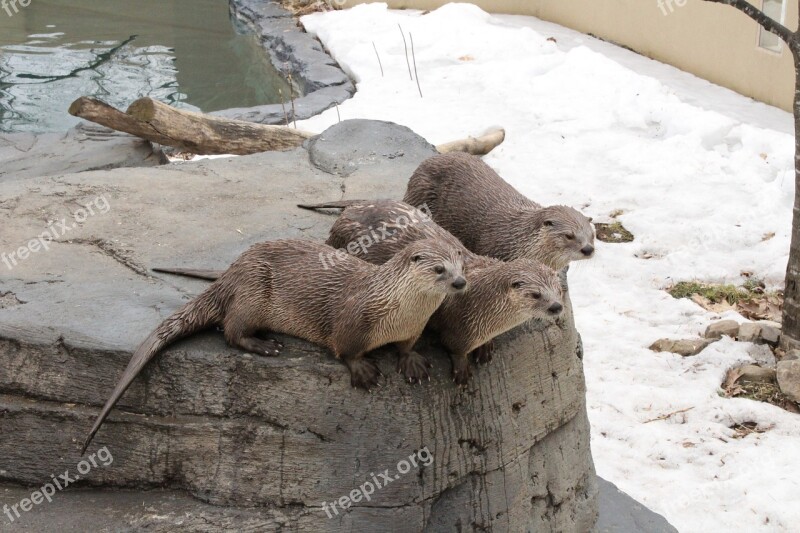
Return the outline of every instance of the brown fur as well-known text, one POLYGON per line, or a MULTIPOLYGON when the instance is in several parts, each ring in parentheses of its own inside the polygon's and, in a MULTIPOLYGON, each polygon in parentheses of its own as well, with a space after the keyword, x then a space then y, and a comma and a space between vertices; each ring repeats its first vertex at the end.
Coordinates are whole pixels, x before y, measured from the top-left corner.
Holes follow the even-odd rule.
POLYGON ((508 261, 519 258, 528 258, 538 260, 557 270, 564 268, 572 261, 590 258, 594 252, 594 233, 589 219, 574 209, 566 206, 543 207, 523 196, 478 157, 463 153, 449 153, 434 156, 423 162, 410 178, 404 201, 414 206, 426 205, 437 223, 455 236, 470 250, 475 253, 508 261))
MULTIPOLYGON (((537 261, 521 258, 506 263, 499 260, 477 255, 465 249, 455 237, 430 219, 423 211, 405 203, 390 200, 362 201, 355 200, 306 206, 312 208, 346 207, 332 227, 326 244, 336 248, 346 249, 350 243, 362 243, 356 249, 358 256, 369 262, 380 264, 388 260, 410 243, 420 239, 435 239, 450 243, 462 250, 470 288, 463 293, 447 297, 430 321, 431 327, 439 331, 440 338, 451 355, 455 380, 461 385, 471 377, 467 354, 476 350, 479 362, 486 362, 491 357, 490 340, 532 318, 551 319, 560 314, 563 307, 561 283, 555 271, 537 261)), ((420 378, 428 376, 423 365, 419 370, 420 378)))
POLYGON ((108 414, 142 368, 162 349, 179 338, 213 326, 222 326, 226 340, 232 345, 265 356, 278 356, 281 346, 277 341, 258 338, 257 333, 274 332, 296 336, 326 347, 350 368, 352 385, 369 389, 377 384, 380 372, 373 362, 363 357, 367 351, 395 342, 402 357, 412 357, 411 350, 431 316, 447 295, 459 292, 466 284, 462 276, 462 259, 457 250, 443 241, 427 239, 410 244, 384 265, 377 266, 345 254, 338 257, 335 265, 326 265, 320 260, 332 248, 311 241, 283 240, 256 244, 246 251, 205 291, 165 320, 137 349, 86 440, 84 451, 108 414))

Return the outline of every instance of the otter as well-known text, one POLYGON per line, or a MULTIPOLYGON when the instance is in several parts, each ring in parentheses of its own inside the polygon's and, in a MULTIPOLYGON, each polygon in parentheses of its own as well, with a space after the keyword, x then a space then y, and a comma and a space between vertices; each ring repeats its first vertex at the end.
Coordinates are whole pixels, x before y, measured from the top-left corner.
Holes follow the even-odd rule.
MULTIPOLYGON (((462 294, 448 296, 429 322, 430 329, 438 332, 440 340, 450 354, 454 379, 458 385, 465 385, 471 376, 468 354, 472 353, 477 363, 487 363, 492 359, 493 338, 531 319, 552 320, 560 315, 563 308, 562 284, 555 271, 537 261, 522 258, 507 262, 478 255, 469 251, 451 234, 437 224, 422 210, 401 202, 389 200, 368 201, 352 200, 301 206, 307 209, 336 208, 344 209, 331 228, 326 244, 341 250, 352 250, 354 255, 375 264, 384 264, 411 243, 423 239, 433 239, 447 243, 460 251, 470 288, 462 294)), ((158 271, 207 279, 214 276, 214 271, 182 269, 153 269, 158 271)), ((405 376, 412 382, 429 378, 427 361, 417 359, 412 374, 405 376)))
POLYGON ((417 206, 426 205, 437 223, 456 237, 470 250, 478 254, 508 261, 524 257, 538 260, 556 270, 561 270, 572 261, 588 259, 594 255, 594 233, 590 219, 571 207, 557 205, 544 207, 532 201, 517 191, 477 156, 464 153, 447 153, 433 156, 422 162, 410 178, 404 199, 406 203, 417 206))
POLYGON ((363 357, 365 353, 389 343, 396 344, 400 357, 400 368, 413 369, 424 363, 423 357, 412 350, 430 317, 448 294, 462 292, 468 284, 463 276, 462 259, 457 250, 440 240, 424 239, 410 244, 389 261, 379 266, 342 253, 333 266, 323 266, 320 257, 332 249, 326 245, 304 240, 280 240, 255 244, 245 252, 206 290, 162 322, 136 350, 112 394, 99 415, 83 447, 83 453, 111 410, 144 366, 161 350, 176 340, 212 326, 222 326, 226 340, 232 345, 253 353, 268 356, 279 355, 282 345, 275 340, 256 337, 257 333, 274 332, 292 335, 323 346, 344 362, 351 372, 351 386, 369 389, 377 385, 380 371, 375 363, 363 357))

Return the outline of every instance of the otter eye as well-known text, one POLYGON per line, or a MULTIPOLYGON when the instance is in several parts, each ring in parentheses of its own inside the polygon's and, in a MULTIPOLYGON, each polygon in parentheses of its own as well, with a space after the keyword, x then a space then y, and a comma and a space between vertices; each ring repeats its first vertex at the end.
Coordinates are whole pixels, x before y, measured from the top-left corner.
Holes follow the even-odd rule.
POLYGON ((434 270, 436 274, 442 274, 445 272, 445 268, 441 265, 436 267, 435 268, 434 270))
POLYGON ((551 220, 547 220, 544 222, 544 226, 554 226, 554 222, 551 220))
POLYGON ((574 233, 568 233, 570 234, 566 234, 565 237, 568 240, 574 240, 575 238, 575 237, 574 233))
POLYGON ((512 288, 517 289, 521 288, 523 284, 521 281, 517 281, 512 283, 512 288))
POLYGON ((417 262, 421 260, 423 258, 419 255, 416 255, 411 258, 412 262, 417 262))
POLYGON ((537 291, 532 293, 532 297, 535 299, 540 299, 541 297, 541 293, 537 291))

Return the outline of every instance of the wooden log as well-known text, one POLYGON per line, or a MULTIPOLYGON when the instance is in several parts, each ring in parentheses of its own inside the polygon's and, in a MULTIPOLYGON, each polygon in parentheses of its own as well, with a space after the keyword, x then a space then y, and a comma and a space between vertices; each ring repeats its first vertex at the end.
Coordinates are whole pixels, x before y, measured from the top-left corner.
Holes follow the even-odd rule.
POLYGON ((471 137, 439 145, 436 148, 439 153, 460 152, 464 152, 480 156, 487 154, 504 141, 505 137, 505 129, 499 129, 491 131, 484 135, 479 137, 471 137))
POLYGON ((69 111, 72 115, 164 145, 170 146, 196 154, 206 155, 215 154, 229 154, 244 155, 268 151, 293 149, 315 134, 286 127, 267 125, 221 118, 179 109, 149 98, 144 98, 134 101, 125 113, 95 98, 81 97, 70 105, 69 111))

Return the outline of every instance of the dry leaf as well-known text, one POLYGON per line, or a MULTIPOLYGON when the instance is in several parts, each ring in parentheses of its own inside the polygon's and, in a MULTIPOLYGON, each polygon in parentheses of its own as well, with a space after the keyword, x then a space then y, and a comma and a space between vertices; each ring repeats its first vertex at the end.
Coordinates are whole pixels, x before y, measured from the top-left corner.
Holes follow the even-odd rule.
POLYGON ((763 241, 761 242, 765 242, 775 237, 776 233, 774 232, 768 232, 763 235, 761 240, 763 241))
POLYGON ((738 367, 731 369, 727 372, 725 380, 723 383, 722 387, 725 392, 727 396, 733 395, 738 387, 736 387, 736 381, 743 375, 742 367, 738 367))
POLYGON ((473 56, 469 55, 465 55, 458 58, 461 61, 474 61, 475 59, 473 56))

